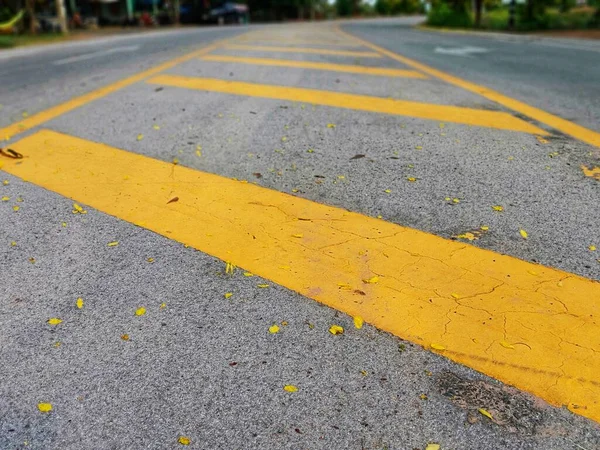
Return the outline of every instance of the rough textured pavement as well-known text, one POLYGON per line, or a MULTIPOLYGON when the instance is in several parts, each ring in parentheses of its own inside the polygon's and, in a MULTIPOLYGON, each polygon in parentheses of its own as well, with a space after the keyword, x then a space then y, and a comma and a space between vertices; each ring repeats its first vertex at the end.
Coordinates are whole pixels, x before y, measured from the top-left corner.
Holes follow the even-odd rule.
MULTIPOLYGON (((0 296, 0 448, 69 449, 180 448, 190 440, 189 448, 279 448, 424 449, 433 442, 445 449, 600 449, 600 432, 597 423, 540 399, 367 324, 356 330, 353 318, 238 267, 230 274, 222 260, 82 204, 87 214, 74 214, 73 200, 0 170, 0 196, 9 199, 0 203, 0 264, 3 280, 0 296), (342 325, 345 334, 330 334, 331 325, 342 325), (39 403, 52 403, 49 413, 39 411, 39 403), (47 323, 51 317, 63 320, 58 326, 47 323)), ((600 244, 599 182, 580 168, 598 166, 598 149, 536 123, 551 134, 543 139, 526 133, 442 121, 169 86, 140 81, 43 123, 42 128, 221 176, 254 182, 264 187, 460 241, 599 281, 599 255, 588 247, 600 244), (519 235, 520 228, 528 231, 528 240, 519 235), (471 231, 474 240, 459 237, 471 231)), ((275 35, 291 47, 316 39, 344 39, 328 24, 192 30, 119 42, 98 42, 93 48, 76 46, 29 54, 0 56, 0 126, 5 126, 82 94, 221 39, 251 32, 256 44, 275 35), (143 48, 57 66, 51 62, 117 46, 143 48)), ((597 129, 598 68, 585 65, 572 80, 563 59, 590 52, 546 46, 530 59, 516 53, 512 66, 497 62, 508 75, 493 67, 501 51, 461 58, 437 55, 430 48, 460 46, 465 38, 409 29, 409 20, 346 24, 342 28, 380 46, 490 87, 588 127, 597 129), (552 68, 539 77, 543 52, 553 55, 543 63, 552 68), (512 77, 519 80, 517 92, 509 89, 512 77)), ((207 61, 198 57, 164 70, 163 75, 207 78, 350 93, 493 111, 507 110, 484 98, 439 81, 207 61)), ((409 69, 395 60, 336 55, 251 51, 220 47, 210 54, 409 69)), ((526 50, 515 44, 471 36, 470 45, 526 50)), ((355 42, 345 42, 347 51, 368 51, 355 42)), ((36 127, 9 141, 36 134, 36 127)), ((198 222, 197 234, 207 233, 198 222)), ((312 48, 328 48, 310 41, 312 48)))

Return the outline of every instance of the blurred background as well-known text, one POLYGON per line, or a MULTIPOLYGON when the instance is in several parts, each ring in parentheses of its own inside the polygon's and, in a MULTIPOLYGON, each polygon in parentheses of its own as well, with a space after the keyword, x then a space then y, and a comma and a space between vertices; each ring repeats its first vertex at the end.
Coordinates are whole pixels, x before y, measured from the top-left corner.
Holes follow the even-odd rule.
POLYGON ((234 2, 222 0, 0 0, 0 48, 48 40, 64 39, 71 32, 71 39, 99 34, 120 33, 134 30, 173 26, 234 25, 253 23, 318 20, 401 15, 422 15, 424 24, 434 27, 463 28, 477 28, 486 30, 533 31, 572 30, 583 37, 599 37, 600 23, 600 0, 240 0, 234 2))

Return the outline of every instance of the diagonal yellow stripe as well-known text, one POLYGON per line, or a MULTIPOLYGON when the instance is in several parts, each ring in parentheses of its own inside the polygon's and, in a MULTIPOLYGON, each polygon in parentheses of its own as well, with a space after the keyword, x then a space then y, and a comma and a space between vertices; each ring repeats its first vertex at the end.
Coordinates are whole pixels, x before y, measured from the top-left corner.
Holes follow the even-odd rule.
POLYGON ((600 148, 600 132, 592 130, 517 100, 504 95, 498 92, 483 86, 455 77, 444 72, 390 51, 364 40, 343 31, 338 26, 337 31, 343 36, 349 38, 357 43, 377 51, 386 56, 446 82, 482 96, 487 99, 495 102, 507 108, 529 117, 539 122, 547 125, 586 143, 600 148))
POLYGON ((345 56, 372 58, 381 58, 381 55, 377 53, 368 51, 355 51, 337 50, 313 48, 293 47, 263 46, 259 46, 238 44, 228 44, 223 47, 227 49, 242 50, 254 51, 269 52, 292 53, 300 53, 345 56))
POLYGON ((451 106, 430 104, 361 95, 334 92, 300 88, 258 84, 206 78, 199 78, 170 75, 159 75, 148 80, 149 83, 192 89, 220 92, 231 94, 294 101, 357 110, 399 115, 501 129, 544 135, 548 133, 508 113, 451 106))
POLYGON ((246 64, 267 66, 308 69, 360 74, 395 77, 420 78, 427 78, 426 76, 417 71, 375 67, 370 67, 350 65, 304 61, 243 57, 223 55, 204 55, 201 59, 205 61, 241 63, 246 64))
POLYGON ((249 184, 186 168, 51 131, 41 131, 14 144, 14 149, 26 156, 22 160, 5 162, 5 171, 106 213, 148 229, 249 270, 272 281, 353 316, 360 316, 379 328, 444 354, 449 358, 539 396, 556 405, 566 405, 574 411, 600 422, 600 358, 596 357, 600 344, 600 283, 574 275, 390 223, 249 184), (168 202, 175 195, 179 202, 168 202))

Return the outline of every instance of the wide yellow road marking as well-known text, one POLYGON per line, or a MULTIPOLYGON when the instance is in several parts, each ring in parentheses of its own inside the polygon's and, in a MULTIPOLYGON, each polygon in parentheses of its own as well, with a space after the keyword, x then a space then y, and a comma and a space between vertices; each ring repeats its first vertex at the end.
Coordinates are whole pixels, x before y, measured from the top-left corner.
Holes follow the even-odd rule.
POLYGON ((486 98, 547 125, 573 137, 596 147, 600 147, 600 133, 589 129, 512 98, 488 88, 453 76, 416 61, 390 51, 343 31, 338 26, 337 31, 344 36, 350 38, 356 42, 393 59, 449 83, 480 95, 486 98))
POLYGON ((412 70, 408 70, 350 65, 317 62, 261 58, 243 57, 223 55, 206 55, 200 58, 205 61, 241 63, 245 64, 269 66, 308 69, 361 74, 394 77, 421 78, 428 78, 419 72, 412 70))
POLYGON ((3 170, 78 202, 196 248, 348 314, 362 317, 376 327, 440 352, 451 359, 537 395, 556 405, 565 405, 578 413, 600 422, 600 322, 600 283, 581 277, 330 206, 323 205, 272 190, 175 165, 51 131, 40 131, 11 146, 26 158, 5 163, 3 170), (179 202, 168 202, 176 195, 179 202))
POLYGON ((378 53, 367 51, 353 51, 337 50, 313 48, 290 47, 268 46, 259 46, 239 44, 228 44, 223 47, 227 49, 242 50, 254 51, 269 52, 292 53, 302 53, 327 55, 348 56, 353 57, 376 58, 381 58, 382 56, 378 53))
POLYGON ((548 133, 539 128, 507 113, 451 106, 431 104, 360 95, 300 88, 239 82, 207 78, 198 78, 170 75, 159 75, 148 80, 149 83, 193 89, 226 93, 231 94, 301 102, 305 103, 372 112, 407 116, 479 126, 544 135, 548 133))
POLYGON ((277 45, 281 46, 282 44, 302 46, 318 45, 320 46, 342 48, 352 48, 361 47, 361 45, 345 43, 334 40, 330 41, 326 40, 308 39, 271 38, 252 38, 236 39, 235 42, 246 45, 277 45))
POLYGON ((158 65, 149 69, 90 92, 86 94, 73 98, 63 103, 32 115, 16 123, 0 129, 0 143, 3 139, 7 141, 12 137, 42 124, 59 116, 100 98, 173 67, 181 63, 194 59, 211 52, 217 48, 223 43, 230 39, 219 41, 201 49, 179 57, 158 65))

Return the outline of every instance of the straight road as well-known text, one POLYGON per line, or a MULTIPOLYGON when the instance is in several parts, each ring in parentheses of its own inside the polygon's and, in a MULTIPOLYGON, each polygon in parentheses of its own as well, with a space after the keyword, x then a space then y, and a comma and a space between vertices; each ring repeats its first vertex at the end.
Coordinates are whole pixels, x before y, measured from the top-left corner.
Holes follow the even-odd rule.
POLYGON ((597 68, 585 60, 597 50, 587 42, 515 37, 443 34, 414 29, 415 19, 184 30, 0 54, 0 135, 5 152, 0 157, 0 259, 5 289, 0 292, 0 333, 3 370, 0 386, 0 448, 278 448, 443 449, 600 449, 599 327, 600 271, 599 150, 597 68), (570 69, 565 61, 580 61, 579 70, 570 69))

